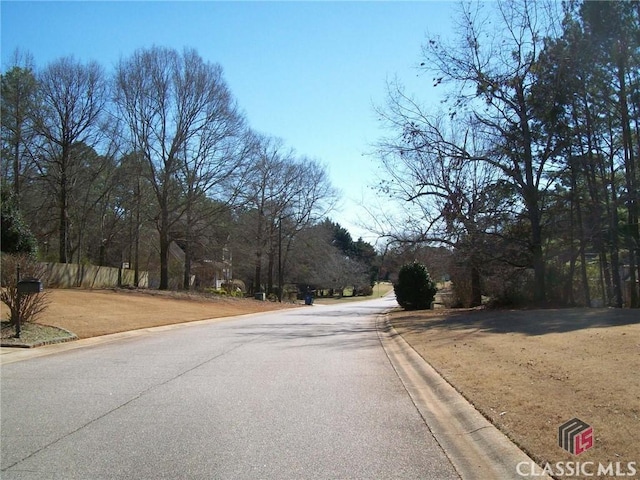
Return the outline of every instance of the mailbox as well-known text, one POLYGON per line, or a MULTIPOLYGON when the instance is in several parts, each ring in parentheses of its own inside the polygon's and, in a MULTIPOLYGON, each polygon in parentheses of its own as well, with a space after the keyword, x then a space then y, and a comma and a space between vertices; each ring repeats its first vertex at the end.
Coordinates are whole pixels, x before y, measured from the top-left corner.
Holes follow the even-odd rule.
POLYGON ((43 287, 42 283, 39 279, 31 278, 25 278, 27 279, 20 280, 17 285, 17 289, 19 294, 32 294, 39 293, 43 291, 43 287))

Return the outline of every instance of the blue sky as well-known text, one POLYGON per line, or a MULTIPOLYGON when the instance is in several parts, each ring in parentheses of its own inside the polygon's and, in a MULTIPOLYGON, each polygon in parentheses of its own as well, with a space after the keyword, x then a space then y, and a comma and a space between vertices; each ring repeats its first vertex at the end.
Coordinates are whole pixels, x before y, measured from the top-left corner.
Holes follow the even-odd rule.
POLYGON ((34 2, 1 0, 1 68, 6 69, 15 48, 32 53, 38 68, 62 56, 72 55, 81 60, 96 60, 108 70, 122 57, 126 57, 138 48, 158 45, 175 48, 194 47, 205 60, 221 64, 226 80, 254 130, 282 139, 300 154, 317 159, 326 164, 333 183, 344 195, 332 218, 350 231, 355 240, 360 236, 375 244, 375 238, 359 226, 365 216, 359 203, 373 201, 376 161, 367 154, 382 133, 373 106, 384 104, 386 82, 396 77, 424 102, 437 104, 437 93, 428 76, 418 71, 421 47, 428 33, 446 35, 450 29, 456 3, 434 1, 410 2, 381 1, 333 2, 226 2, 114 1, 34 2))

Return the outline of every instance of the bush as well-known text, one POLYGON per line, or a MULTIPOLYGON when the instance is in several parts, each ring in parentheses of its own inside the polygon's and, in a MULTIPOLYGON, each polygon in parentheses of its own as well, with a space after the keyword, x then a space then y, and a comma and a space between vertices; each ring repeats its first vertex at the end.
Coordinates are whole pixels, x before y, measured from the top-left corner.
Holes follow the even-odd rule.
POLYGON ((235 279, 228 282, 223 283, 221 287, 224 290, 229 293, 233 296, 243 296, 243 292, 246 292, 246 288, 245 283, 241 280, 235 279))
POLYGON ((358 295, 363 296, 372 296, 373 294, 373 287, 369 285, 365 285, 365 286, 359 288, 358 291, 358 295))
POLYGON ((37 243, 36 239, 24 221, 12 198, 2 190, 2 194, 0 210, 0 216, 1 220, 0 231, 1 236, 0 245, 2 252, 13 253, 23 253, 35 255, 37 252, 37 243))
POLYGON ((223 286, 220 290, 213 287, 207 287, 203 289, 203 292, 210 295, 225 297, 244 298, 244 294, 240 289, 234 290, 229 290, 223 286))
POLYGON ((47 290, 40 293, 18 296, 17 287, 17 267, 20 266, 20 275, 22 279, 29 278, 29 277, 42 279, 44 272, 44 267, 40 264, 36 262, 32 256, 24 254, 9 254, 3 253, 1 257, 1 278, 2 288, 0 292, 0 301, 6 304, 9 309, 9 319, 13 325, 17 325, 17 320, 19 317, 21 322, 33 322, 41 312, 45 310, 48 305, 47 290))
POLYGON ((490 298, 488 305, 491 308, 521 308, 533 304, 533 269, 521 269, 505 268, 487 279, 487 293, 490 298))
POLYGON ((400 270, 398 276, 398 281, 394 285, 394 290, 398 304, 406 310, 416 310, 429 309, 435 297, 437 288, 430 276, 426 267, 418 262, 413 262, 415 263, 403 265, 400 270))
POLYGON ((452 262, 452 266, 449 268, 452 288, 452 297, 449 305, 446 305, 447 308, 461 308, 471 306, 472 301, 472 292, 470 274, 469 268, 459 263, 452 262))

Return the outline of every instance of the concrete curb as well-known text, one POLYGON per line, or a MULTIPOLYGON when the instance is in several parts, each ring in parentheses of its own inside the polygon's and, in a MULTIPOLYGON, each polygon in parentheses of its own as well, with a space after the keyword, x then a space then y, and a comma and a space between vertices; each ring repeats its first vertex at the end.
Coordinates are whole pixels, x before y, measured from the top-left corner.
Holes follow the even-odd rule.
POLYGON ((482 415, 459 393, 434 370, 402 337, 391 325, 386 315, 378 318, 376 322, 379 337, 390 361, 428 427, 445 452, 463 480, 514 479, 533 477, 537 479, 552 480, 540 467, 482 415), (519 475, 517 466, 525 461, 520 470, 528 475, 519 475))

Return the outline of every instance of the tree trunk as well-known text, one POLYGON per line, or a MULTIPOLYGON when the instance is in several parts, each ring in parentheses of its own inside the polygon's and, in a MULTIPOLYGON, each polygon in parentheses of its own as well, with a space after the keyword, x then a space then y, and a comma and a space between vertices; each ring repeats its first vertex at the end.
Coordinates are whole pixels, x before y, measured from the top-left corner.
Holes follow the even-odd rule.
POLYGON ((255 269, 254 288, 254 292, 261 292, 261 272, 262 252, 257 250, 256 255, 255 269))
POLYGON ((544 304, 546 300, 545 277, 545 266, 542 245, 542 230, 540 214, 539 194, 534 171, 533 160, 532 135, 529 125, 528 109, 522 79, 518 79, 519 83, 515 86, 518 106, 519 121, 522 134, 522 152, 524 164, 525 182, 523 189, 523 195, 528 216, 531 226, 531 243, 530 247, 534 272, 534 302, 539 305, 544 304))
MULTIPOLYGON (((258 216, 257 232, 256 237, 256 253, 255 268, 254 289, 254 293, 261 292, 262 261, 263 247, 263 227, 264 213, 262 209, 260 209, 258 216)), ((264 197, 262 201, 264 204, 264 197)))
POLYGON ((591 296, 589 282, 588 278, 586 257, 585 253, 586 243, 584 240, 584 233, 581 227, 580 252, 581 270, 581 274, 583 286, 584 300, 587 307, 591 307, 591 296))
POLYGON ((622 128, 626 186, 629 197, 627 204, 627 216, 628 224, 627 245, 629 252, 630 280, 631 285, 629 307, 634 308, 640 307, 640 300, 638 295, 636 279, 636 270, 640 276, 640 262, 637 254, 640 238, 638 223, 638 205, 637 200, 638 190, 635 179, 636 175, 635 160, 627 100, 625 55, 621 53, 618 65, 618 79, 620 87, 619 98, 622 128))
POLYGON ((584 300, 587 307, 591 307, 591 300, 588 279, 585 251, 586 242, 582 214, 582 208, 578 191, 577 180, 578 170, 575 164, 575 160, 569 152, 570 157, 571 176, 572 194, 572 205, 575 205, 576 215, 576 220, 578 224, 578 231, 580 247, 579 248, 579 253, 581 265, 581 275, 583 287, 584 300))
POLYGON ((283 272, 282 249, 282 219, 280 217, 278 225, 278 299, 281 304, 283 297, 283 272))
POLYGON ((184 272, 183 283, 183 287, 185 291, 189 291, 191 286, 191 246, 190 241, 187 241, 185 245, 185 251, 184 249, 185 257, 184 272))
POLYGON ((606 253, 603 246, 601 244, 600 249, 599 257, 600 271, 600 276, 601 288, 604 305, 609 305, 611 300, 613 297, 611 278, 609 267, 609 264, 606 257, 606 253))
POLYGON ((167 290, 169 287, 169 270, 168 266, 169 262, 169 245, 170 243, 168 229, 168 210, 166 204, 161 207, 162 208, 159 232, 160 254, 160 279, 159 290, 167 290))
POLYGON ((481 278, 479 270, 476 265, 472 262, 470 275, 471 279, 471 302, 470 306, 473 307, 481 306, 482 302, 481 287, 481 278))
POLYGON ((60 168, 61 168, 60 176, 59 209, 60 213, 59 224, 59 263, 68 263, 67 249, 68 245, 68 203, 67 180, 66 169, 68 153, 68 147, 63 147, 61 162, 60 168))
POLYGON ((137 200, 135 204, 136 213, 135 228, 135 235, 133 266, 134 264, 134 284, 136 288, 139 287, 139 254, 140 232, 140 180, 138 176, 137 180, 135 197, 137 200))
POLYGON ((612 276, 613 297, 610 305, 620 309, 623 305, 620 271, 618 232, 618 203, 615 185, 615 168, 611 160, 611 175, 610 179, 611 185, 611 206, 609 214, 609 218, 610 222, 609 227, 609 238, 611 262, 612 276))
POLYGON ((191 266, 192 256, 191 252, 192 248, 192 236, 191 232, 192 218, 191 207, 189 206, 186 213, 186 232, 185 247, 184 251, 185 255, 184 274, 183 281, 183 287, 185 291, 189 291, 191 284, 191 266))
POLYGON ((18 119, 16 121, 16 136, 14 148, 14 160, 13 164, 14 186, 13 184, 15 197, 14 199, 17 208, 20 209, 20 152, 21 134, 21 130, 20 125, 18 119))
POLYGON ((277 281, 276 277, 277 273, 275 271, 276 268, 277 230, 275 226, 271 220, 270 222, 270 229, 269 242, 268 259, 267 282, 267 293, 270 294, 274 293, 274 286, 276 281, 277 281))
POLYGON ((542 228, 540 220, 540 215, 537 197, 537 191, 533 190, 529 193, 528 197, 534 197, 527 200, 528 217, 531 225, 531 242, 530 249, 532 256, 532 263, 534 271, 534 303, 541 306, 546 302, 545 268, 545 264, 542 246, 542 228))
POLYGON ((268 258, 267 283, 267 293, 269 294, 273 293, 274 287, 274 281, 275 259, 275 251, 271 248, 269 249, 268 258))
POLYGON ((618 308, 622 308, 623 304, 620 274, 620 265, 618 251, 617 230, 614 231, 612 226, 611 237, 611 260, 613 296, 611 300, 611 306, 618 308))

